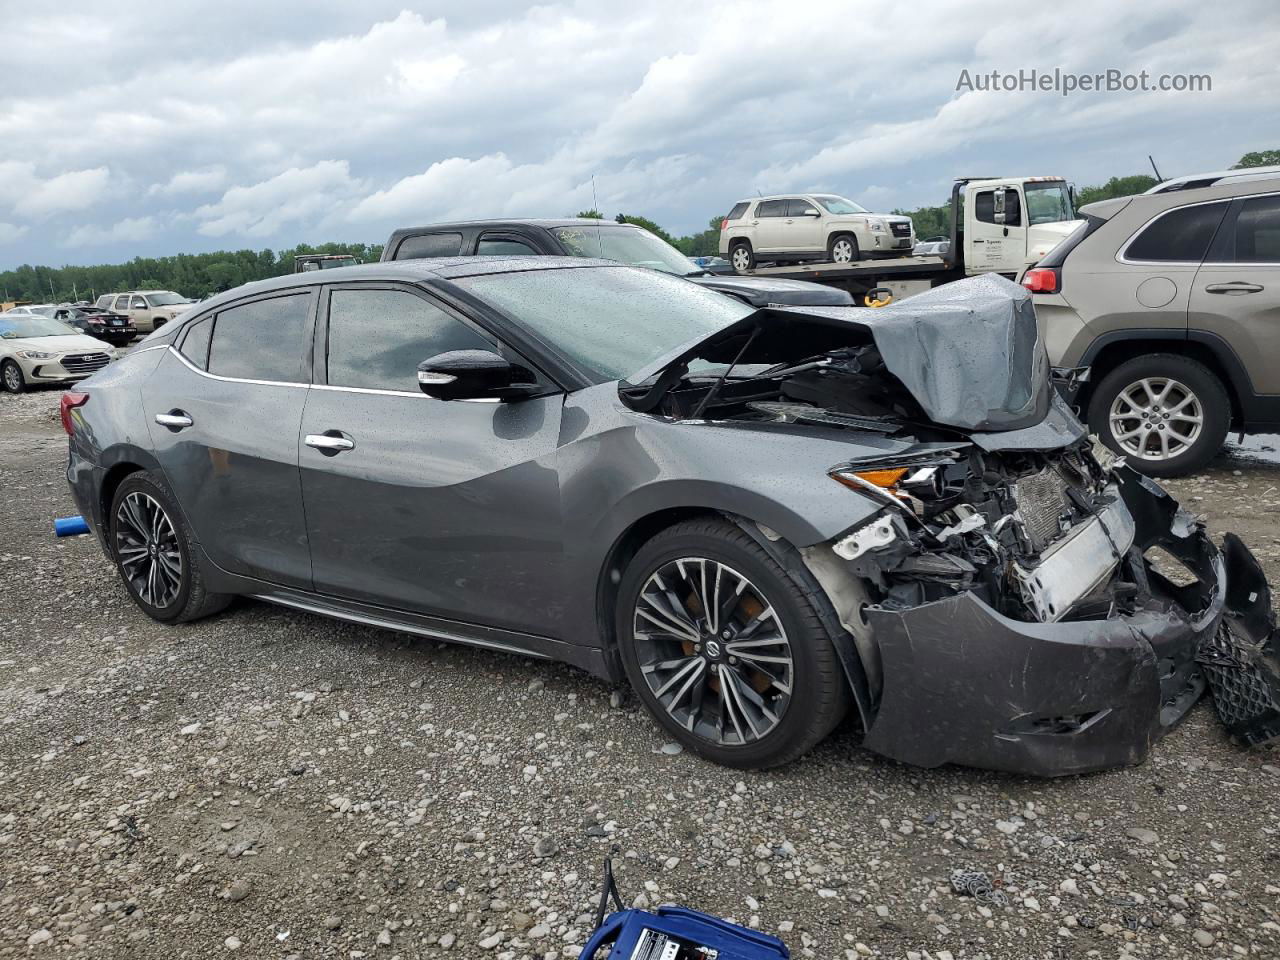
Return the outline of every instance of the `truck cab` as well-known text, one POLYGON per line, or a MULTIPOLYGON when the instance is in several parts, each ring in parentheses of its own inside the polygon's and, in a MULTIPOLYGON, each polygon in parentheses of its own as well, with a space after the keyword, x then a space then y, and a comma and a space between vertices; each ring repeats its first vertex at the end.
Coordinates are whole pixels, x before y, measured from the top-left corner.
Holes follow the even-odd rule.
POLYGON ((949 256, 962 255, 965 275, 973 275, 994 272, 1015 278, 1046 254, 1083 222, 1075 215, 1073 191, 1063 178, 1050 176, 1001 178, 959 178, 954 182, 952 196, 952 214, 953 234, 949 256))

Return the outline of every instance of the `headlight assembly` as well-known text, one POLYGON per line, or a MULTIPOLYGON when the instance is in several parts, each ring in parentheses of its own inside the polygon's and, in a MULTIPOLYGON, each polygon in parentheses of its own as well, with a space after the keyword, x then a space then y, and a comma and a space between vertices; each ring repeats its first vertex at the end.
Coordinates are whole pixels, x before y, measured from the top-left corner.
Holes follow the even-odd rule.
POLYGON ((18 356, 30 360, 45 360, 52 359, 58 354, 33 350, 20 350, 16 352, 18 356))

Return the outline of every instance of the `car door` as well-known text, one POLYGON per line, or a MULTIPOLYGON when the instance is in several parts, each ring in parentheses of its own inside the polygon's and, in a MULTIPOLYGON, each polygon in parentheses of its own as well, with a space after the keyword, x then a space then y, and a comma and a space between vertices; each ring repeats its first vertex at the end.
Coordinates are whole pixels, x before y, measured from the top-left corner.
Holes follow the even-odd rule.
POLYGON ((788 198, 787 203, 787 215, 784 222, 792 250, 806 252, 824 251, 826 245, 823 227, 823 220, 820 207, 814 201, 804 198, 788 198))
POLYGON ((758 203, 755 217, 757 221, 755 251, 758 256, 761 252, 770 253, 780 253, 787 252, 791 249, 788 245, 789 240, 785 225, 788 201, 784 199, 763 200, 758 203))
POLYGON ((415 286, 370 283, 336 285, 326 290, 321 310, 324 351, 318 354, 316 374, 303 417, 302 482, 316 590, 325 594, 448 619, 553 636, 561 619, 562 537, 557 473, 554 468, 562 404, 559 393, 513 402, 440 401, 422 394, 417 383, 417 364, 439 353, 459 349, 507 350, 473 323, 415 286))
POLYGON ((1025 220, 1022 214, 1021 195, 1015 186, 977 190, 974 195, 974 221, 969 227, 970 235, 967 240, 972 250, 971 271, 1016 274, 1023 268, 1027 249, 1025 220))
POLYGON ((1261 394, 1280 394, 1280 365, 1274 361, 1280 354, 1280 193, 1234 200, 1192 285, 1189 310, 1189 328, 1219 336, 1230 345, 1247 369, 1255 391, 1261 394))
POLYGON ((307 588, 311 587, 310 558, 303 512, 298 460, 299 430, 307 392, 316 287, 280 291, 236 302, 187 326, 142 385, 141 394, 154 454, 187 519, 210 559, 225 570, 279 584, 307 588))

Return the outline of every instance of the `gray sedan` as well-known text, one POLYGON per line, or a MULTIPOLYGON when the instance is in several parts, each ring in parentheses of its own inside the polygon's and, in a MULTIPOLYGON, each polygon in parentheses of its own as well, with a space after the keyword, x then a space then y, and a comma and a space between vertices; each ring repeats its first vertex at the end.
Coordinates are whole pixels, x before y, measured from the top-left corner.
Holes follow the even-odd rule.
MULTIPOLYGON (((1210 645, 1264 642, 1270 597, 1256 562, 1236 539, 1221 552, 1162 490, 1094 446, 1054 390, 1027 291, 994 277, 960 282, 883 310, 753 307, 674 277, 598 260, 512 257, 391 262, 283 277, 239 288, 204 302, 63 398, 72 492, 138 606, 157 621, 181 622, 213 614, 238 594, 355 622, 570 663, 612 682, 627 680, 668 733, 711 760, 745 768, 782 764, 812 748, 852 711, 870 749, 919 765, 955 762, 1052 775, 1139 761, 1214 680, 1197 660, 1210 645), (1144 556, 1158 545, 1186 569, 1187 582, 1167 580, 1144 556)), ((1268 721, 1242 712, 1239 736, 1263 737, 1268 721)))

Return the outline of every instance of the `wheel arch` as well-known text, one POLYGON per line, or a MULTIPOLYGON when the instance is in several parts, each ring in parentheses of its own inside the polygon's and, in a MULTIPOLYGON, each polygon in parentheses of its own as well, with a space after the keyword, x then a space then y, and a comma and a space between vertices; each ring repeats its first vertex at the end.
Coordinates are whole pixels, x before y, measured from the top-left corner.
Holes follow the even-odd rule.
POLYGON ((1231 404, 1230 425, 1232 429, 1244 429, 1248 426, 1247 405, 1254 392, 1248 373, 1232 348, 1221 337, 1206 331, 1191 331, 1187 334, 1177 331, 1157 331, 1128 330, 1113 332, 1098 338, 1082 358, 1081 365, 1090 367, 1090 378, 1075 399, 1076 408, 1087 412, 1094 390, 1104 377, 1124 362, 1154 353, 1168 353, 1200 362, 1220 380, 1231 404))

